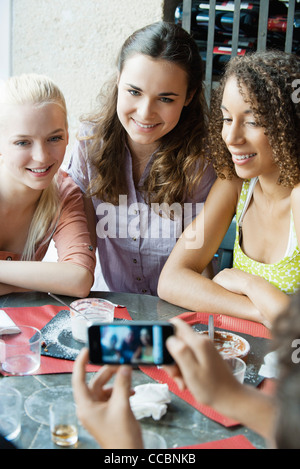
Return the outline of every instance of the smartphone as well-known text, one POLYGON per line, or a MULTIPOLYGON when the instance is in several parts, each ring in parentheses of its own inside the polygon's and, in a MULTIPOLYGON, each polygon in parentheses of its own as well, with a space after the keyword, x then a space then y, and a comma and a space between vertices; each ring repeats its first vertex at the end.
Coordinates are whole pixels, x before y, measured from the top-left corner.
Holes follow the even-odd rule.
POLYGON ((171 323, 165 322, 160 322, 156 323, 150 322, 129 321, 121 324, 117 322, 109 323, 93 324, 88 329, 89 357, 91 363, 100 365, 107 364, 129 364, 133 366, 148 365, 152 366, 175 363, 173 359, 166 348, 166 341, 169 336, 174 335, 174 327, 171 323))

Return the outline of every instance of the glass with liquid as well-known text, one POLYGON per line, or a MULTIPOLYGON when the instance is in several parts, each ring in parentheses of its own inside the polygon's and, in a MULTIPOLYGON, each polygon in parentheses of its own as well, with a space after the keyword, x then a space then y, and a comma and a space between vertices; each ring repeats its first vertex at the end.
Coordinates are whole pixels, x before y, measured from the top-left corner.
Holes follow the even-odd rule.
POLYGON ((72 446, 76 444, 78 440, 78 427, 76 413, 76 408, 74 403, 68 402, 62 402, 60 401, 50 406, 49 412, 50 418, 50 428, 52 441, 56 444, 60 446, 72 446))

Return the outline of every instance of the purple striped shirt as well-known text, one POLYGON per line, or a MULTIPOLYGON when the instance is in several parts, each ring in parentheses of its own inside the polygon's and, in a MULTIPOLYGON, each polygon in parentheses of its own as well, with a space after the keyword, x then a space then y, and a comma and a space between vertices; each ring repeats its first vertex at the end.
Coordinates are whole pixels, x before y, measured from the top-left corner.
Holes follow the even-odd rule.
MULTIPOLYGON (((102 273, 108 288, 112 291, 138 293, 153 295, 157 295, 157 286, 160 273, 177 240, 182 233, 184 229, 201 209, 215 178, 215 174, 212 168, 208 168, 203 177, 199 186, 195 192, 193 199, 186 199, 183 209, 177 204, 173 204, 174 214, 173 220, 161 214, 161 207, 153 204, 150 206, 144 202, 143 196, 135 187, 132 174, 132 157, 127 148, 125 168, 129 194, 119 196, 120 206, 115 206, 93 197, 93 204, 96 216, 97 244, 102 273)), ((95 171, 88 162, 88 148, 89 140, 77 140, 73 151, 68 170, 70 175, 84 193, 85 193, 95 171)), ((145 169, 141 181, 146 178, 155 155, 152 155, 145 169)), ((86 127, 81 135, 88 135, 86 127)))

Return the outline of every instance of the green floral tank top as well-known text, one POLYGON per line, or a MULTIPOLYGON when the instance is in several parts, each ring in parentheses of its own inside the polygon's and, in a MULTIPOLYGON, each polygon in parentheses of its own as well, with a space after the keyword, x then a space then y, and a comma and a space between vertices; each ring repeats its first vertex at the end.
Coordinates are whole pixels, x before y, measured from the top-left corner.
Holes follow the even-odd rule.
POLYGON ((300 254, 292 213, 291 214, 291 221, 289 243, 287 251, 283 259, 274 264, 266 264, 255 261, 245 255, 240 246, 240 233, 243 216, 251 199, 254 187, 258 179, 244 181, 236 213, 236 235, 233 258, 233 267, 234 267, 249 273, 255 274, 264 278, 286 294, 294 294, 300 287, 300 254))

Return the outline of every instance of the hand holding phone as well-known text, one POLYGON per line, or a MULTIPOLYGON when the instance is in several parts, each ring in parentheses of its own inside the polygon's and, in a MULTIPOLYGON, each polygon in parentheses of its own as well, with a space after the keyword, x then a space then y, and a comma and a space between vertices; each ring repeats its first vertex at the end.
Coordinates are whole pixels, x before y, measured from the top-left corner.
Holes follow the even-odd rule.
POLYGON ((137 322, 132 321, 121 324, 117 322, 109 323, 94 324, 88 328, 89 352, 91 363, 102 365, 105 364, 128 364, 133 366, 144 365, 150 365, 152 366, 175 363, 173 359, 166 348, 166 341, 169 336, 174 334, 174 327, 171 323, 165 322, 137 322))

